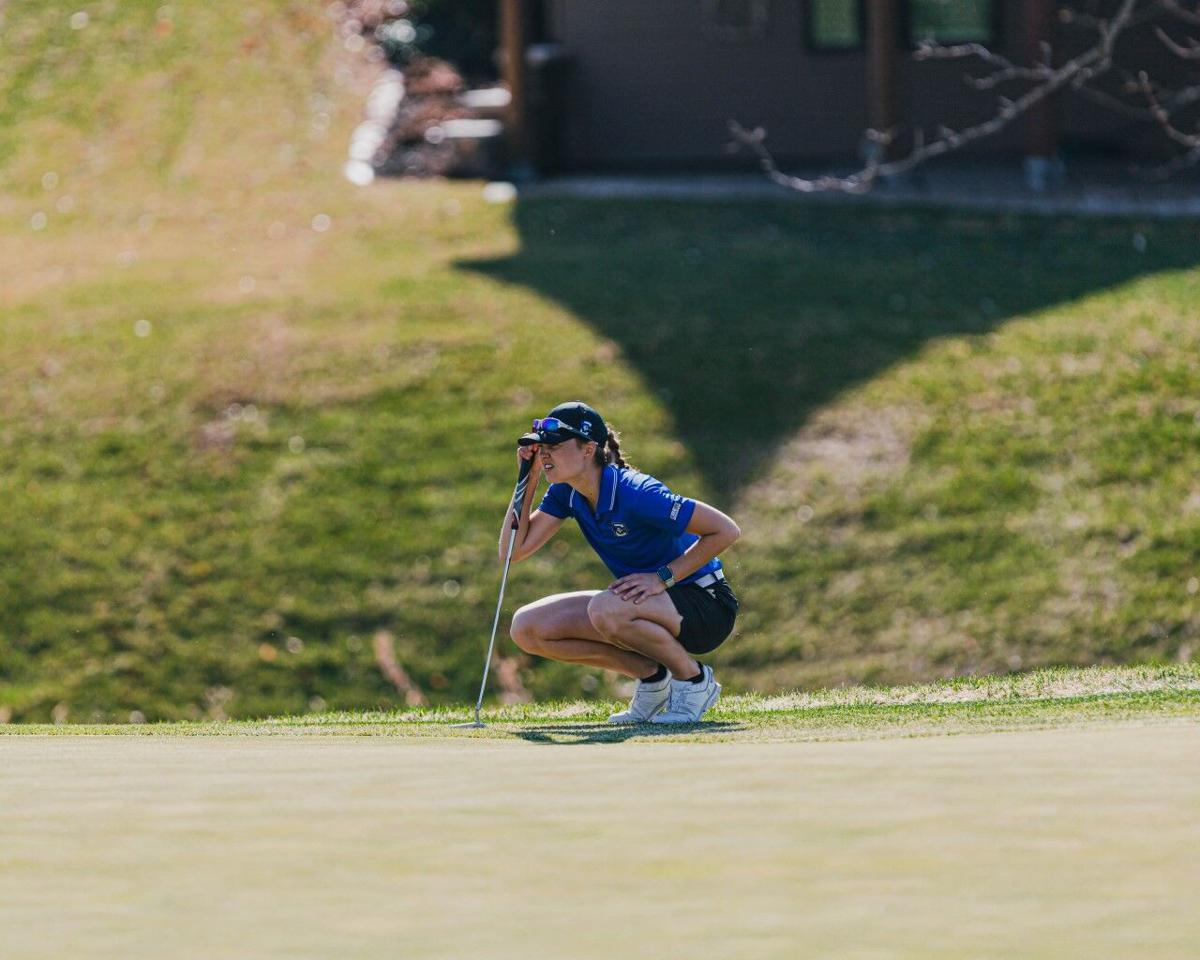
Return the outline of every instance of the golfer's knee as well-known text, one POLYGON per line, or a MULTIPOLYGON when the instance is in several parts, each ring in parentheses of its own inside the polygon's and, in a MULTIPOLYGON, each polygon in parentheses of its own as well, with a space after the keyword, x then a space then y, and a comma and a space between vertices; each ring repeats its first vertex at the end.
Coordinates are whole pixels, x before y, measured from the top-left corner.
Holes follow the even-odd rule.
POLYGON ((589 619, 597 631, 604 636, 610 636, 618 633, 628 623, 630 618, 625 608, 628 604, 607 591, 595 596, 589 602, 587 610, 589 619))
POLYGON ((544 638, 539 628, 538 619, 535 613, 526 606, 518 609, 514 615, 510 629, 510 635, 515 644, 522 650, 528 653, 535 654, 539 653, 544 638))

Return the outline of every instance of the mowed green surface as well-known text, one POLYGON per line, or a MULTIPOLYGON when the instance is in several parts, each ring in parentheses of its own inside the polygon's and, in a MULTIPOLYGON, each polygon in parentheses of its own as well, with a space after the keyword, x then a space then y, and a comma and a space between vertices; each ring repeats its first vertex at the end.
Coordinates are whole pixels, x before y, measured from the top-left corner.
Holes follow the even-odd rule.
POLYGON ((8 960, 63 956, 128 960, 232 956, 243 958, 497 958, 634 956, 908 958, 1194 957, 1200 945, 1200 915, 1193 909, 1200 827, 1200 725, 1178 721, 992 735, 836 743, 636 743, 575 747, 461 739, 22 737, 0 738, 0 952, 8 960))

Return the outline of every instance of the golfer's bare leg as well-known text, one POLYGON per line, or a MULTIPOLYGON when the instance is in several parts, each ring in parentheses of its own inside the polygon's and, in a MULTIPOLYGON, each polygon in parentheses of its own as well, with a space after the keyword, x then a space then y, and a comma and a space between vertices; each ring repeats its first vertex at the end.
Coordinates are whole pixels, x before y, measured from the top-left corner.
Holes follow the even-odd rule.
POLYGON ((589 602, 599 591, 581 591, 546 597, 518 609, 514 616, 510 632, 516 645, 528 653, 564 662, 579 663, 611 670, 635 679, 651 675, 659 664, 632 650, 605 639, 597 630, 588 615, 589 602))
POLYGON ((695 676, 700 670, 699 664, 682 646, 677 639, 683 619, 666 593, 644 599, 640 603, 624 600, 610 591, 601 591, 593 596, 588 605, 588 615, 596 631, 613 642, 638 652, 655 663, 662 663, 677 679, 695 676))

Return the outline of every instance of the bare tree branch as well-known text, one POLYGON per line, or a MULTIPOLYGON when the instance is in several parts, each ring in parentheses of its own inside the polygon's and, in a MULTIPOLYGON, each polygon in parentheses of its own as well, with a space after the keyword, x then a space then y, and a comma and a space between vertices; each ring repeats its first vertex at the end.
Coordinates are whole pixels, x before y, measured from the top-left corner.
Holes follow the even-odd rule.
MULTIPOLYGON (((1000 98, 995 115, 986 120, 958 131, 943 126, 933 140, 918 139, 903 158, 887 161, 873 160, 850 176, 807 179, 784 174, 765 144, 766 132, 761 128, 748 130, 735 121, 730 121, 729 128, 736 147, 747 149, 756 157, 768 178, 782 186, 804 193, 825 192, 864 193, 880 178, 903 174, 922 164, 994 135, 1047 98, 1063 89, 1081 90, 1111 69, 1114 44, 1133 20, 1139 0, 1123 0, 1111 20, 1095 20, 1092 24, 1098 35, 1095 44, 1055 69, 1046 57, 1043 63, 1021 68, 978 43, 943 47, 932 43, 923 44, 918 54, 923 59, 981 59, 996 69, 992 75, 975 81, 983 90, 995 86, 1003 80, 990 78, 1036 80, 1032 87, 1016 99, 1000 98)), ((868 137, 885 146, 894 142, 896 131, 868 131, 868 137)), ((1161 121, 1155 105, 1149 109, 1161 121)))
POLYGON ((1195 25, 1200 25, 1200 4, 1197 4, 1195 9, 1190 10, 1183 7, 1183 5, 1176 0, 1160 0, 1161 7, 1174 16, 1179 19, 1195 25))
POLYGON ((1130 103, 1118 96, 1094 87, 1086 86, 1077 91, 1081 96, 1112 112, 1140 122, 1154 122, 1154 117, 1151 111, 1145 106, 1130 103))
POLYGON ((1147 73, 1144 71, 1139 74, 1139 81, 1140 89, 1147 101, 1150 111, 1162 129, 1170 139, 1190 150, 1200 148, 1200 135, 1185 133, 1171 122, 1170 114, 1162 105, 1147 73))
POLYGON ((920 41, 913 55, 915 60, 938 59, 956 59, 977 58, 1002 70, 1012 69, 1016 66, 1009 60, 979 43, 967 43, 952 45, 944 45, 928 39, 920 41))
POLYGON ((978 42, 953 45, 942 45, 930 40, 920 42, 912 57, 917 61, 940 60, 978 59, 995 67, 995 71, 982 77, 966 76, 963 81, 978 90, 991 90, 1003 83, 1013 80, 1041 81, 1051 78, 1053 74, 1049 45, 1043 43, 1042 60, 1030 66, 1017 65, 978 42))
POLYGON ((1200 102, 1200 85, 1195 85, 1173 92, 1169 97, 1163 98, 1163 105, 1169 114, 1173 114, 1179 110, 1194 103, 1200 102))
POLYGON ((1183 46, 1172 38, 1160 26, 1155 32, 1160 41, 1175 55, 1186 60, 1200 60, 1200 42, 1188 36, 1187 41, 1188 46, 1183 46))
MULTIPOLYGON (((1171 6, 1179 7, 1173 0, 1148 0, 1142 8, 1133 12, 1125 25, 1125 29, 1134 28, 1160 17, 1165 13, 1172 13, 1171 6)), ((1058 12, 1059 21, 1066 26, 1083 28, 1099 34, 1110 21, 1084 13, 1063 5, 1058 12)), ((1196 22, 1200 22, 1199 16, 1196 22)))

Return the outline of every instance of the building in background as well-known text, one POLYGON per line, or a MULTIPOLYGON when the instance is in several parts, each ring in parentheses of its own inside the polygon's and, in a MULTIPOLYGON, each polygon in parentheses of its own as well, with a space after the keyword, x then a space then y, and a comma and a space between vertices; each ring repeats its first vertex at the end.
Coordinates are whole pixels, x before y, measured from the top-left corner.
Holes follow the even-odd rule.
MULTIPOLYGON (((862 158, 867 129, 895 129, 899 151, 916 129, 962 128, 996 114, 998 93, 973 90, 964 77, 982 72, 979 64, 966 61, 915 61, 911 55, 922 38, 946 44, 980 43, 1018 63, 1038 58, 1044 42, 1052 45, 1057 63, 1091 37, 1081 26, 1065 23, 1055 0, 604 0, 500 0, 501 70, 513 91, 512 136, 516 153, 543 170, 720 168, 749 162, 727 151, 729 120, 767 129, 769 146, 780 160, 804 163, 854 162, 862 158)), ((1076 94, 1065 94, 1025 115, 997 135, 970 148, 971 156, 1022 160, 1036 179, 1055 167, 1064 155, 1149 161, 1167 156, 1168 143, 1156 126, 1076 94)), ((1190 66, 1167 52, 1150 23, 1122 35, 1117 56, 1176 75, 1190 66)), ((1016 97, 1023 88, 1016 81, 999 91, 1016 97)), ((1110 75, 1114 87, 1123 81, 1119 68, 1110 75)))

